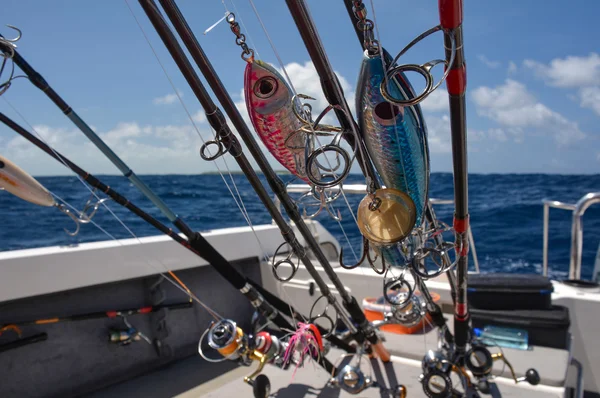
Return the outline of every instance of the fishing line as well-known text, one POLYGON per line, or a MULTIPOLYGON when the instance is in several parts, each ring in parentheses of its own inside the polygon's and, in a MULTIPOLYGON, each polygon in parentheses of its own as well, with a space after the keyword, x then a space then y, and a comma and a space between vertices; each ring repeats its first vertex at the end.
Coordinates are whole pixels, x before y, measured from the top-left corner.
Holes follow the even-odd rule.
MULTIPOLYGON (((235 195, 231 189, 216 161, 216 159, 213 161, 222 179, 247 223, 251 229, 256 240, 259 246, 263 256, 268 264, 269 257, 252 223, 249 215, 236 183, 225 159, 223 158, 224 163, 239 198, 239 204, 236 199, 235 195)), ((150 47, 156 59, 164 73, 186 113, 196 132, 201 139, 202 143, 206 145, 206 143, 186 106, 176 89, 174 84, 169 74, 163 64, 140 23, 127 0, 125 2, 142 33, 146 41, 150 47)), ((289 300, 288 305, 293 318, 294 311, 292 311, 292 307, 289 303, 293 301, 284 289, 284 293, 289 300)), ((213 132, 216 140, 216 132, 211 126, 211 131, 213 132)))
MULTIPOLYGON (((297 96, 297 92, 291 79, 288 74, 284 64, 267 30, 253 1, 254 0, 249 0, 249 1, 260 24, 266 36, 283 72, 288 80, 291 89, 295 96, 297 96)), ((337 221, 356 260, 358 261, 358 257, 354 251, 342 224, 340 220, 335 220, 337 221)), ((357 220, 353 210, 348 201, 342 188, 342 195, 345 199, 345 201, 352 216, 358 226, 357 220)), ((311 131, 316 139, 319 146, 323 146, 312 125, 309 125, 311 131)), ((328 157, 325 158, 331 170, 333 168, 328 157)), ((333 172, 335 179, 338 176, 333 172)), ((335 209, 332 204, 331 207, 335 209)))
MULTIPOLYGON (((162 276, 170 283, 189 297, 206 309, 208 313, 218 320, 223 318, 220 314, 213 310, 207 305, 201 301, 173 271, 169 270, 167 266, 160 260, 155 260, 163 267, 163 271, 157 269, 146 257, 143 261, 162 276), (163 272, 166 271, 175 281, 163 272)), ((29 127, 40 140, 44 142, 57 157, 62 164, 72 171, 63 159, 45 139, 29 122, 21 112, 7 99, 3 96, 4 101, 9 105, 29 127)), ((141 246, 143 244, 139 237, 125 224, 123 220, 116 215, 103 200, 101 203, 109 212, 131 235, 141 246)), ((96 223, 93 219, 89 219, 90 222, 106 235, 123 247, 125 246, 123 243, 96 223)), ((75 175, 87 190, 100 201, 100 197, 97 195, 96 190, 88 186, 80 176, 75 173, 75 175)), ((82 214, 77 209, 59 196, 48 190, 54 196, 77 213, 82 214)))
MULTIPOLYGON (((202 136, 187 107, 182 99, 171 78, 150 41, 141 24, 129 4, 128 0, 124 0, 130 12, 137 24, 154 55, 176 95, 193 127, 203 144, 206 145, 206 142, 202 136)), ((258 241, 257 234, 252 224, 249 220, 249 215, 245 211, 246 207, 241 205, 238 201, 226 180, 220 167, 215 159, 213 162, 219 173, 225 185, 241 213, 248 223, 258 241)), ((225 160, 224 163, 233 184, 238 194, 239 200, 243 205, 243 201, 231 172, 225 160)), ((213 136, 216 140, 216 133, 211 126, 211 130, 214 134, 213 136)), ((260 240, 258 245, 261 245, 260 240)))
MULTIPOLYGON (((376 38, 378 42, 381 62, 384 73, 384 84, 389 87, 389 80, 386 71, 387 71, 384 56, 383 47, 379 30, 376 16, 375 12, 374 1, 370 0, 373 16, 373 23, 375 30, 376 34, 376 38)), ((400 140, 398 132, 396 123, 394 123, 394 131, 396 136, 396 140, 397 146, 400 151, 400 156, 403 174, 404 184, 408 193, 411 193, 407 179, 404 162, 404 156, 402 156, 402 151, 400 147, 400 140)), ((389 103, 390 107, 391 115, 394 115, 394 104, 389 103)))

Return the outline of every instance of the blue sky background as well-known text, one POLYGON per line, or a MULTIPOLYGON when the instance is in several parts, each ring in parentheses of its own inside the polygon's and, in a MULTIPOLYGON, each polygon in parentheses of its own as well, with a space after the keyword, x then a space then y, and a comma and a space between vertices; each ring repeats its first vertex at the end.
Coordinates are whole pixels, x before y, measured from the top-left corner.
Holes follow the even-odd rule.
MULTIPOLYGON (((464 36, 468 73, 467 112, 469 136, 469 171, 480 173, 598 173, 600 162, 600 57, 598 48, 600 3, 580 0, 566 4, 555 1, 466 1, 464 13, 464 36)), ((124 1, 42 1, 4 0, 2 24, 13 24, 24 31, 17 50, 48 80, 58 93, 139 173, 198 173, 216 168, 198 157, 200 140, 124 1)), ((45 139, 84 168, 95 173, 117 174, 116 170, 41 92, 23 79, 18 79, 4 96, 45 139)), ((244 109, 242 93, 244 63, 227 24, 223 22, 205 36, 201 33, 225 14, 221 0, 201 1, 179 0, 180 7, 240 109, 244 109)), ((318 97, 315 109, 325 107, 316 74, 284 1, 254 1, 297 90, 318 97)), ((349 97, 352 99, 362 54, 342 1, 307 1, 331 61, 349 97)), ((438 23, 437 1, 375 1, 375 8, 382 44, 394 54, 414 37, 438 23)), ((422 105, 428 123, 433 171, 451 171, 447 99, 444 85, 422 105)), ((9 129, 0 125, 0 152, 35 175, 69 174, 59 164, 20 139, 9 129)), ((207 139, 212 134, 194 97, 136 0, 128 0, 196 122, 200 134, 207 139)), ((263 60, 279 65, 248 0, 235 0, 235 5, 253 45, 263 60)), ((439 32, 412 49, 401 61, 420 63, 443 57, 442 36, 439 32)), ((25 124, 6 101, 0 98, 0 111, 25 124)), ((1 28, 2 35, 13 36, 12 30, 1 28)), ((227 7, 235 12, 232 2, 226 1, 227 7)), ((367 1, 369 16, 374 16, 367 1)))

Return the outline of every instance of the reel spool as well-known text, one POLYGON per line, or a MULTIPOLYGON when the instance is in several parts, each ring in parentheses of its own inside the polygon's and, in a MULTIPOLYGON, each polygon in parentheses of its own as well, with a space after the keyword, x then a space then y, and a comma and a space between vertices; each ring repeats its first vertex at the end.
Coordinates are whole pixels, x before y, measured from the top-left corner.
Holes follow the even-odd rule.
POLYGON ((248 340, 242 329, 238 327, 234 321, 226 319, 224 319, 211 326, 208 333, 208 345, 219 352, 224 358, 232 360, 237 360, 241 358, 243 351, 246 351, 248 346, 248 340))
POLYGON ((351 394, 355 395, 360 393, 367 388, 374 386, 375 382, 372 376, 373 370, 371 364, 367 361, 371 367, 371 374, 366 376, 360 367, 363 357, 363 352, 360 351, 356 354, 347 354, 341 355, 334 367, 334 369, 338 367, 345 357, 356 357, 357 359, 356 364, 352 365, 353 359, 341 369, 338 369, 338 373, 330 378, 329 384, 333 386, 338 387, 351 394))
POLYGON ((330 380, 331 384, 344 390, 351 394, 358 394, 373 384, 373 380, 369 377, 364 375, 359 367, 347 364, 338 373, 338 375, 330 380))

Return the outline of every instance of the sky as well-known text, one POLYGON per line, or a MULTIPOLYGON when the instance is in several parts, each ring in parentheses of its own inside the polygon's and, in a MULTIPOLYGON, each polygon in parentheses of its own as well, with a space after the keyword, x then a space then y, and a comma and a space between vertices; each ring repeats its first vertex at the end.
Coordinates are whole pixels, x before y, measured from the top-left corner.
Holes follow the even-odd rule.
MULTIPOLYGON (((523 173, 596 174, 600 169, 600 54, 598 45, 600 2, 577 0, 569 2, 515 1, 466 1, 464 11, 464 48, 468 70, 467 109, 469 172, 474 173, 523 173)), ((24 32, 17 49, 24 57, 137 174, 194 174, 215 170, 216 164, 202 160, 197 153, 202 143, 213 135, 199 104, 136 0, 86 1, 61 1, 3 0, 2 23, 17 26, 24 32), (127 4, 141 24, 161 63, 154 55, 127 4), (184 109, 176 94, 176 90, 185 104, 184 109)), ((178 4, 240 110, 247 118, 243 97, 243 74, 245 66, 227 23, 222 22, 204 36, 203 31, 224 16, 225 8, 234 12, 258 57, 288 72, 296 91, 315 97, 312 108, 319 111, 327 105, 320 89, 320 82, 284 1, 253 0, 283 65, 280 64, 248 0, 190 0, 178 0, 178 4)), ((0 111, 30 130, 34 129, 46 141, 91 173, 118 174, 118 170, 92 145, 45 95, 24 79, 17 79, 0 100, 0 111)), ((341 0, 307 1, 331 62, 350 101, 354 96, 362 52, 341 0)), ((438 24, 437 1, 373 0, 379 40, 388 51, 395 54, 420 33, 438 24)), ((447 94, 444 84, 422 103, 431 151, 431 170, 438 173, 452 170, 447 94)), ((71 172, 2 125, 0 129, 0 153, 34 175, 67 175, 71 172)), ((436 33, 412 48, 399 62, 421 64, 444 56, 442 33, 436 33)), ((12 30, 1 26, 0 33, 12 38, 12 30)), ((366 2, 369 18, 374 18, 370 0, 366 2)), ((272 165, 279 170, 284 169, 269 155, 272 165)), ((419 87, 418 76, 407 76, 419 87)), ((237 169, 230 157, 226 167, 237 169)))

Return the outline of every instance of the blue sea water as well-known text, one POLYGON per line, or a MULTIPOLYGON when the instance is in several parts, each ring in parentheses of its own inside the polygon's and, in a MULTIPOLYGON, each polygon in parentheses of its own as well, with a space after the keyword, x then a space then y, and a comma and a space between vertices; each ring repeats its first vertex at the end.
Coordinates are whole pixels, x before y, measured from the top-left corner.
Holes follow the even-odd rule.
MULTIPOLYGON (((540 174, 520 175, 475 175, 469 175, 469 206, 472 227, 481 270, 491 272, 537 273, 541 271, 542 257, 542 234, 543 198, 574 203, 586 193, 600 190, 600 175, 544 175, 540 174)), ((116 238, 132 237, 111 214, 101 207, 94 220, 106 233, 91 224, 83 225, 80 234, 73 238, 66 235, 62 228, 72 229, 74 225, 71 220, 56 209, 40 207, 21 200, 4 191, 0 191, 0 251, 69 244, 112 239, 107 233, 116 238)), ((141 177, 166 203, 192 227, 200 231, 246 225, 245 221, 219 175, 148 175, 141 177)), ((550 215, 549 266, 551 277, 565 278, 568 272, 571 226, 571 212, 552 209, 550 215)), ((591 207, 584 218, 583 278, 590 278, 600 238, 600 207, 591 207)), ((76 177, 41 177, 37 179, 54 193, 77 208, 81 208, 91 194, 76 177)), ((97 176, 103 181, 149 213, 168 225, 168 220, 131 184, 123 176, 97 176)), ((234 175, 234 179, 247 209, 254 224, 270 223, 270 217, 243 175, 234 175)), ((155 229, 119 205, 109 202, 111 210, 138 236, 149 236, 159 234, 155 229)), ((453 179, 450 173, 433 173, 431 179, 430 198, 453 199, 453 179)), ((340 199, 335 205, 341 210, 343 218, 341 223, 350 243, 359 255, 361 237, 345 203, 340 199)), ((343 245, 347 254, 352 252, 339 224, 324 213, 316 217, 343 245)), ((439 218, 451 225, 453 206, 439 206, 435 207, 439 218)), ((362 195, 348 195, 349 202, 355 212, 362 195)), ((350 175, 346 183, 365 183, 359 175, 350 175)), ((282 176, 285 182, 291 176, 282 176)), ((354 259, 348 254, 348 263, 354 259)))

